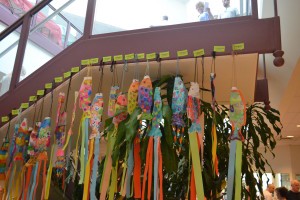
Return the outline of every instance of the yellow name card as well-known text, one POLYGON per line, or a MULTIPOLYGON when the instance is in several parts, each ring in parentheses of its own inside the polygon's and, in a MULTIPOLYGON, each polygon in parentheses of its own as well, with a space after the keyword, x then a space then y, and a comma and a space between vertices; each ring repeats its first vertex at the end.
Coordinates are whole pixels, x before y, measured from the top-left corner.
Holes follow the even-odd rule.
POLYGON ((125 60, 129 61, 127 60, 133 60, 135 56, 134 55, 133 53, 129 54, 126 54, 125 56, 125 60))
POLYGON ((22 103, 21 106, 22 109, 27 109, 29 107, 29 103, 22 103))
POLYGON ((89 65, 90 64, 90 60, 88 59, 84 59, 86 60, 81 60, 81 65, 89 65))
POLYGON ((38 90, 37 93, 38 96, 40 96, 44 95, 44 92, 46 91, 42 90, 38 90))
POLYGON ((77 67, 75 67, 71 68, 71 72, 74 73, 75 73, 79 72, 80 68, 78 65, 77 67))
POLYGON ((2 118, 1 116, 1 121, 4 122, 5 122, 9 121, 9 117, 7 116, 3 116, 2 118))
POLYGON ((114 61, 122 61, 123 59, 123 55, 116 55, 112 58, 114 58, 114 61))
POLYGON ((146 58, 147 60, 156 59, 156 53, 148 53, 150 54, 146 54, 146 58))
POLYGON ((92 58, 89 60, 90 64, 98 64, 99 62, 99 58, 92 58))
POLYGON ((55 77, 54 79, 55 83, 59 83, 63 81, 63 77, 55 77))
POLYGON ((145 57, 145 53, 141 53, 137 54, 137 56, 138 60, 146 58, 145 57))
POLYGON ((53 84, 51 83, 46 83, 45 85, 45 89, 52 89, 53 84))
POLYGON ((225 46, 214 46, 214 51, 217 52, 222 53, 220 52, 225 52, 225 46))
POLYGON ((112 56, 107 56, 103 57, 103 62, 111 62, 112 60, 112 56))
POLYGON ((18 115, 19 114, 19 110, 17 109, 13 110, 11 112, 12 115, 18 115))
POLYGON ((160 58, 169 58, 170 56, 170 52, 168 51, 164 52, 160 52, 159 55, 160 58))
POLYGON ((37 96, 30 96, 29 99, 30 102, 32 102, 37 100, 37 96))
POLYGON ((177 51, 177 57, 181 57, 188 56, 188 50, 186 49, 187 50, 183 50, 177 51))
POLYGON ((194 51, 193 50, 194 57, 199 57, 205 55, 205 53, 204 49, 199 49, 194 51))
POLYGON ((244 50, 244 43, 240 43, 236 44, 233 44, 232 46, 232 50, 236 51, 239 50, 244 50))
POLYGON ((65 72, 63 75, 64 78, 67 78, 71 76, 71 71, 67 71, 69 72, 65 72))

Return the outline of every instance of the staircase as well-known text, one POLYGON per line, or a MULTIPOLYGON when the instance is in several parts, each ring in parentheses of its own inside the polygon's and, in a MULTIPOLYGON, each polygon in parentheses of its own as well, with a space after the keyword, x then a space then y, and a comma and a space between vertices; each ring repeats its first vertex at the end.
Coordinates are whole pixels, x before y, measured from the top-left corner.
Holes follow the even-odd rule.
MULTIPOLYGON (((54 39, 56 42, 45 40, 45 34, 47 34, 47 30, 41 30, 44 26, 32 29, 31 23, 34 16, 46 7, 51 7, 51 0, 43 0, 24 14, 0 34, 0 45, 12 34, 19 34, 19 38, 14 42, 16 50, 10 85, 8 91, 0 96, 0 117, 8 116, 12 119, 11 110, 19 108, 22 103, 28 102, 30 96, 36 95, 37 90, 45 90, 45 83, 53 83, 55 77, 60 77, 65 72, 70 71, 73 67, 82 65, 80 61, 91 58, 99 58, 100 61, 104 56, 134 53, 146 53, 170 51, 170 60, 176 59, 176 51, 186 49, 191 53, 186 58, 193 57, 192 52, 197 49, 201 48, 205 48, 205 56, 211 56, 214 45, 221 45, 226 47, 225 51, 216 55, 231 55, 231 45, 242 42, 245 44, 245 49, 240 53, 260 53, 260 54, 277 52, 275 60, 282 59, 281 49, 280 20, 278 16, 266 19, 258 19, 257 14, 257 4, 256 0, 252 0, 252 16, 246 16, 235 18, 209 21, 157 27, 96 35, 92 35, 92 30, 94 19, 96 0, 88 0, 84 28, 80 38, 76 41, 69 45, 67 42, 60 42, 58 38, 54 39), (26 47, 28 40, 34 43, 45 51, 50 54, 50 59, 25 78, 21 76, 24 59, 26 52, 26 47), (42 31, 37 33, 37 29, 42 31)), ((260 94, 258 91, 255 100, 265 100, 262 94, 266 91, 264 89, 260 94)), ((0 56, 0 71, 4 67, 0 56)), ((43 25, 51 22, 42 20, 43 25)), ((59 14, 62 9, 58 9, 55 14, 59 14)), ((6 122, 0 122, 0 127, 4 125, 6 122)), ((33 54, 31 59, 36 59, 33 54)), ((100 62, 94 64, 99 66, 100 62)), ((56 84, 54 88, 60 85, 56 84)), ((46 90, 46 93, 51 91, 46 90)), ((124 61, 117 61, 121 63, 124 61)))

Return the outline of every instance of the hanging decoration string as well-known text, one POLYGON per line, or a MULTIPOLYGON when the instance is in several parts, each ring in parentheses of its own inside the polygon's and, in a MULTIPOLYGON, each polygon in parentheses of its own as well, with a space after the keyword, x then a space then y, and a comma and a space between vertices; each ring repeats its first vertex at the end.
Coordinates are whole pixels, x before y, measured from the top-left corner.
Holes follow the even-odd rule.
POLYGON ((204 87, 204 77, 205 73, 204 62, 204 56, 203 54, 201 61, 202 70, 202 74, 201 87, 202 87, 201 92, 201 99, 203 99, 204 87))
POLYGON ((101 64, 99 68, 100 74, 100 78, 98 87, 97 91, 98 93, 102 92, 103 79, 104 71, 104 66, 101 64))
POLYGON ((125 74, 128 70, 128 64, 126 60, 125 59, 122 71, 122 76, 121 85, 121 89, 120 87, 121 92, 123 92, 124 84, 125 74))
POLYGON ((71 88, 72 76, 71 74, 69 81, 67 90, 67 94, 65 103, 64 108, 64 112, 66 112, 68 107, 68 103, 69 95, 71 88))
POLYGON ((179 58, 177 58, 176 65, 176 78, 179 74, 179 58))
POLYGON ((139 63, 137 54, 135 54, 135 59, 134 74, 134 79, 140 80, 139 79, 139 63))

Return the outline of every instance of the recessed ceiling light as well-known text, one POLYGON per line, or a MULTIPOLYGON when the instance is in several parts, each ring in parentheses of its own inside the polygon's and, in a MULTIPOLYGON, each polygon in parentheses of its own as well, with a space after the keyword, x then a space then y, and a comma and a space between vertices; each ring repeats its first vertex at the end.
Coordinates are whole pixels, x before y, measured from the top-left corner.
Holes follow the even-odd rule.
POLYGON ((297 125, 297 128, 300 128, 300 125, 297 125))
POLYGON ((295 136, 288 135, 290 136, 285 136, 288 138, 293 138, 295 136))

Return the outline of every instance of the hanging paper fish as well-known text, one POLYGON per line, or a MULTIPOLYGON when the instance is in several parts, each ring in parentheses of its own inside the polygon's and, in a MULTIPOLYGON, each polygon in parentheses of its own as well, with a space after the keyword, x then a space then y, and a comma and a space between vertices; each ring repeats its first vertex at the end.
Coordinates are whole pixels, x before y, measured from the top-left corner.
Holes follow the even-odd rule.
POLYGON ((6 171, 6 161, 8 156, 9 142, 9 138, 5 137, 1 147, 0 150, 0 180, 2 181, 6 179, 5 173, 6 171))
POLYGON ((106 195, 109 184, 110 182, 109 199, 110 200, 114 197, 114 193, 116 189, 117 177, 117 173, 118 163, 116 163, 116 166, 112 167, 112 159, 111 157, 113 148, 115 144, 116 136, 118 129, 118 127, 119 123, 126 119, 128 114, 127 111, 127 106, 128 102, 125 94, 121 94, 117 97, 117 101, 115 107, 115 115, 113 119, 113 121, 114 127, 112 131, 108 132, 108 140, 106 152, 106 156, 104 166, 104 172, 102 176, 101 182, 100 193, 100 199, 104 199, 106 195), (111 179, 110 177, 111 174, 111 179))
POLYGON ((15 127, 18 127, 17 133, 15 136, 15 147, 14 154, 13 163, 11 163, 11 173, 9 179, 9 183, 8 194, 10 198, 19 198, 22 192, 21 191, 23 188, 22 175, 22 170, 21 170, 24 164, 23 152, 25 143, 25 138, 28 134, 27 120, 25 117, 22 122, 18 125, 15 127))
POLYGON ((144 126, 141 124, 145 123, 145 120, 149 121, 152 119, 151 110, 152 105, 153 101, 153 92, 152 83, 150 78, 147 74, 142 81, 139 86, 138 93, 138 104, 141 109, 142 109, 142 113, 139 119, 140 122, 138 132, 140 134, 140 138, 142 136, 143 132, 142 127, 144 126))
MULTIPOLYGON (((79 91, 79 106, 83 111, 83 112, 80 125, 82 134, 81 148, 80 151, 80 177, 79 184, 83 184, 84 180, 84 176, 88 159, 88 130, 89 120, 91 116, 90 109, 91 104, 92 84, 92 77, 84 77, 84 78, 79 91)), ((78 141, 80 136, 80 132, 79 131, 78 138, 76 148, 76 152, 77 154, 78 145, 78 141)), ((76 158, 75 163, 75 167, 77 170, 77 164, 78 160, 76 158)))
POLYGON ((37 186, 39 182, 40 170, 43 164, 43 170, 42 175, 43 173, 42 187, 43 185, 42 194, 42 200, 44 197, 44 192, 46 181, 47 172, 46 174, 47 169, 46 167, 48 159, 48 154, 47 152, 50 146, 51 132, 51 118, 49 117, 45 117, 45 118, 42 122, 40 128, 38 132, 37 143, 36 145, 37 149, 37 155, 38 155, 36 164, 38 169, 37 170, 36 180, 34 193, 33 194, 33 198, 35 198, 37 186))
POLYGON ((108 109, 108 115, 109 117, 113 117, 115 113, 115 106, 117 99, 118 94, 119 86, 112 86, 110 90, 109 98, 108 109))
POLYGON ((183 135, 184 131, 185 123, 183 119, 183 116, 186 111, 186 107, 187 91, 182 80, 178 75, 177 77, 175 77, 173 92, 172 99, 172 114, 173 112, 172 121, 172 131, 174 139, 174 144, 177 144, 177 139, 179 142, 179 152, 181 151, 182 145, 183 135))
POLYGON ((32 163, 36 158, 37 141, 38 135, 38 131, 41 125, 41 122, 36 122, 34 127, 30 135, 29 144, 27 151, 29 156, 30 156, 30 158, 27 163, 29 163, 36 164, 34 163, 36 162, 32 163))
POLYGON ((139 84, 139 80, 135 79, 134 78, 129 88, 128 93, 128 103, 127 110, 129 114, 132 114, 135 109, 138 105, 138 92, 139 84))
MULTIPOLYGON (((94 98, 91 108, 91 115, 90 124, 92 131, 90 135, 90 146, 92 146, 94 142, 94 151, 92 152, 93 151, 89 152, 92 154, 93 153, 94 154, 94 158, 92 163, 92 167, 91 184, 88 177, 85 180, 85 187, 90 184, 90 199, 96 199, 95 193, 97 176, 98 166, 99 150, 100 146, 99 145, 100 135, 100 131, 99 131, 101 126, 103 111, 103 94, 101 93, 97 93, 94 98)), ((86 190, 89 188, 83 188, 86 190)), ((90 158, 92 155, 88 157, 90 158)))
MULTIPOLYGON (((93 194, 89 192, 89 188, 94 191, 95 191, 95 187, 93 185, 93 190, 91 187, 90 182, 91 184, 90 178, 91 180, 91 170, 92 170, 90 166, 92 161, 91 162, 94 152, 94 148, 98 148, 98 152, 99 150, 99 140, 98 143, 98 147, 94 147, 95 141, 95 139, 98 134, 99 137, 100 133, 99 130, 101 123, 103 111, 103 98, 102 93, 97 93, 94 98, 91 107, 91 116, 90 121, 89 123, 92 130, 92 131, 89 138, 89 152, 88 161, 86 167, 87 171, 86 169, 84 180, 84 186, 83 199, 88 199, 88 196, 90 193, 91 197, 95 197, 95 193, 93 194)), ((96 161, 96 165, 98 162, 98 156, 100 155, 95 156, 93 162, 96 161)), ((96 178, 95 175, 93 178, 95 179, 94 182, 96 181, 97 176, 96 178)), ((93 168, 94 166, 94 162, 92 166, 93 168)))
POLYGON ((198 199, 204 199, 204 193, 202 175, 201 160, 199 156, 199 150, 201 147, 201 152, 203 156, 203 146, 202 135, 200 138, 200 142, 198 142, 198 134, 201 134, 200 117, 201 112, 200 107, 201 102, 200 101, 199 84, 195 82, 191 82, 190 91, 189 89, 187 104, 187 113, 188 117, 191 121, 192 124, 188 130, 189 136, 189 140, 191 152, 192 160, 192 166, 193 164, 191 179, 194 182, 190 185, 196 186, 194 187, 191 186, 191 198, 189 199, 196 199, 196 193, 198 199), (196 192, 193 190, 196 189, 196 192))
POLYGON ((246 108, 245 101, 241 92, 236 87, 232 87, 231 91, 230 100, 230 110, 229 114, 230 120, 232 126, 232 130, 230 138, 231 142, 230 143, 230 153, 229 157, 228 178, 228 182, 227 195, 228 199, 233 199, 237 200, 241 199, 241 179, 242 151, 242 143, 244 140, 241 130, 242 126, 246 124, 246 108))
POLYGON ((147 199, 151 199, 152 176, 152 172, 154 168, 154 171, 153 175, 154 179, 153 184, 154 188, 153 189, 154 192, 153 197, 154 200, 163 200, 163 184, 162 161, 162 156, 161 152, 160 139, 162 135, 160 128, 160 124, 162 120, 162 102, 160 94, 160 88, 156 86, 154 96, 154 103, 152 115, 152 126, 150 131, 148 135, 149 137, 147 152, 146 157, 146 163, 144 172, 143 185, 142 195, 142 199, 145 199, 146 187, 146 179, 148 183, 148 192, 147 199), (154 154, 154 166, 153 163, 153 152, 154 154))
POLYGON ((27 149, 27 153, 29 157, 29 159, 25 165, 26 169, 26 176, 25 187, 24 191, 22 195, 22 199, 27 200, 25 199, 30 199, 30 194, 31 188, 33 193, 34 188, 32 188, 30 187, 33 179, 36 177, 32 172, 34 172, 35 168, 37 168, 36 164, 37 158, 37 152, 36 147, 37 149, 37 143, 38 131, 41 125, 41 122, 36 122, 30 134, 28 147, 27 149))
MULTIPOLYGON (((64 152, 63 149, 65 141, 65 132, 67 113, 65 112, 61 112, 61 109, 63 104, 65 100, 65 93, 60 92, 58 98, 57 116, 56 119, 55 138, 56 141, 55 142, 57 150, 56 152, 56 156, 57 160, 55 164, 56 170, 56 176, 59 178, 63 175, 65 160, 64 152)), ((49 177, 51 180, 51 175, 49 174, 50 177, 49 177)), ((53 171, 51 170, 50 170, 51 172, 53 171)))
POLYGON ((8 135, 9 137, 10 125, 10 120, 8 124, 7 132, 3 140, 2 147, 1 145, 0 152, 0 181, 5 181, 6 177, 6 163, 8 155, 9 143, 9 139, 8 135))

